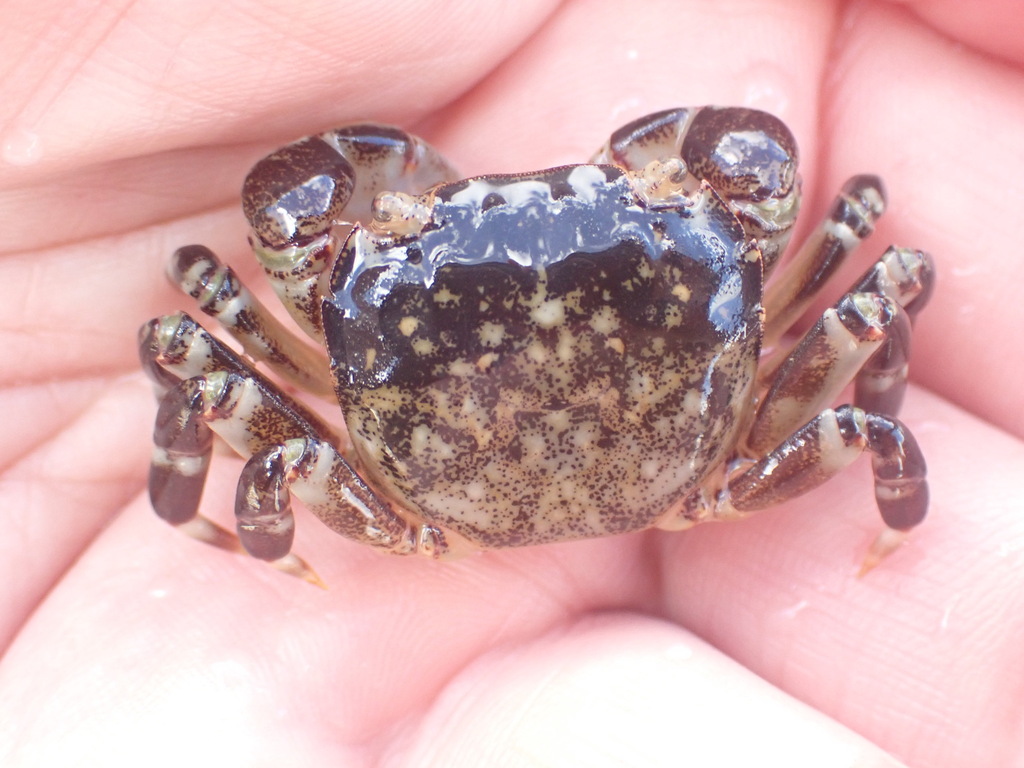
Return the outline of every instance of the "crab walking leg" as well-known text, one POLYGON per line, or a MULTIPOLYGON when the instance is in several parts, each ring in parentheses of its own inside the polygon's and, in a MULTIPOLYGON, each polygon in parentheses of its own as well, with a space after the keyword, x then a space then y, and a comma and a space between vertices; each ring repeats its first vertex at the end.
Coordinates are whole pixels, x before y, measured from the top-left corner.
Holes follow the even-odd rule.
MULTIPOLYGON (((854 291, 878 293, 892 298, 900 303, 911 324, 933 294, 935 269, 931 257, 924 252, 903 248, 891 247, 861 278, 854 286, 854 291)), ((909 340, 908 336, 888 338, 881 347, 867 362, 856 377, 854 401, 857 406, 869 411, 894 415, 899 412, 906 389, 908 374, 909 340)))
POLYGON ((922 522, 927 513, 928 501, 925 460, 913 436, 902 423, 891 417, 866 412, 855 406, 845 405, 824 412, 792 434, 777 447, 740 475, 729 480, 709 518, 719 520, 736 519, 796 497, 816 487, 841 471, 866 450, 872 454, 876 502, 887 529, 876 539, 862 567, 862 573, 868 571, 904 540, 906 532, 922 522))
MULTIPOLYGON (((241 551, 239 538, 197 513, 209 465, 213 442, 212 422, 231 417, 235 404, 225 401, 232 389, 233 380, 241 379, 237 374, 214 372, 185 380, 169 390, 161 401, 154 430, 154 449, 149 482, 151 503, 158 516, 197 539, 230 551, 241 551)), ((322 587, 322 582, 304 561, 286 551, 273 564, 280 569, 322 587)), ((242 447, 239 440, 229 440, 238 451, 242 447)), ((235 430, 236 439, 242 430, 235 430)))
POLYGON ((888 341, 894 342, 894 349, 909 350, 910 322, 899 303, 880 294, 852 293, 845 296, 833 307, 828 309, 782 364, 758 408, 746 440, 747 450, 754 455, 762 455, 776 446, 800 425, 806 422, 836 398, 871 357, 888 341))
MULTIPOLYGON (((902 307, 912 326, 915 318, 928 302, 934 290, 935 270, 931 256, 923 251, 890 246, 878 261, 871 266, 852 287, 850 292, 882 295, 894 300, 902 307)), ((901 407, 908 377, 909 333, 887 339, 865 363, 855 377, 856 391, 854 402, 865 410, 896 415, 901 407)), ((759 366, 759 389, 768 389, 777 377, 781 366, 793 350, 776 349, 775 353, 761 359, 759 366)))
POLYGON ((397 554, 414 554, 422 541, 432 554, 443 552, 444 537, 432 530, 421 532, 411 527, 368 487, 337 451, 254 377, 233 372, 217 371, 185 380, 169 390, 161 402, 154 434, 154 457, 150 480, 150 497, 158 515, 176 526, 188 526, 198 519, 199 523, 184 530, 202 540, 227 549, 238 549, 229 534, 198 515, 198 506, 212 450, 212 433, 216 433, 241 455, 251 457, 243 471, 236 500, 239 539, 246 551, 284 571, 320 585, 319 578, 303 560, 290 553, 295 527, 285 489, 289 485, 335 531, 397 554))
MULTIPOLYGON (((183 312, 149 321, 139 331, 139 352, 143 368, 154 381, 160 401, 154 432, 154 446, 149 485, 151 500, 158 515, 194 538, 230 551, 242 551, 236 536, 197 513, 213 446, 213 433, 210 428, 210 402, 228 374, 248 376, 260 390, 264 399, 274 405, 275 419, 265 419, 261 426, 234 436, 249 439, 229 441, 237 452, 247 455, 261 446, 260 439, 267 439, 268 428, 290 424, 294 434, 315 434, 322 438, 336 439, 330 429, 317 417, 300 404, 288 398, 271 382, 248 368, 245 362, 183 312)), ((298 557, 291 556, 274 565, 317 584, 315 574, 298 557)))
POLYGON ((300 327, 313 338, 322 342, 320 306, 324 278, 334 261, 339 245, 332 231, 337 224, 357 222, 372 223, 384 232, 401 230, 404 224, 395 220, 387 196, 377 197, 383 192, 411 195, 421 194, 437 184, 459 179, 458 173, 431 144, 398 128, 374 124, 360 124, 347 126, 296 141, 268 155, 254 166, 243 184, 243 208, 252 229, 251 244, 274 289, 300 327))
POLYGON ((329 443, 307 436, 290 440, 254 454, 243 469, 239 481, 235 508, 240 539, 248 552, 257 558, 273 561, 285 556, 290 549, 294 526, 290 497, 292 493, 303 501, 319 519, 334 531, 355 541, 396 554, 406 555, 420 553, 438 557, 446 552, 445 538, 440 531, 432 526, 408 524, 370 489, 329 443))
POLYGON ((152 319, 141 327, 139 333, 139 356, 143 369, 154 382, 158 398, 162 398, 167 390, 183 380, 219 371, 234 372, 253 377, 281 409, 285 409, 310 431, 336 442, 338 438, 330 426, 297 400, 289 397, 272 382, 252 369, 249 364, 221 342, 186 313, 178 312, 173 314, 152 319))
POLYGON ((848 180, 842 188, 826 218, 801 246, 792 260, 785 265, 777 278, 767 286, 764 301, 766 321, 763 343, 766 347, 773 347, 801 314, 843 261, 873 232, 876 220, 884 211, 886 201, 881 179, 872 175, 859 175, 848 180))
POLYGON ((321 397, 333 396, 333 386, 326 358, 288 330, 250 293, 231 268, 223 265, 211 250, 200 244, 180 248, 174 253, 168 265, 168 277, 185 292, 197 300, 201 310, 219 321, 241 344, 246 353, 255 360, 264 362, 285 379, 321 397))

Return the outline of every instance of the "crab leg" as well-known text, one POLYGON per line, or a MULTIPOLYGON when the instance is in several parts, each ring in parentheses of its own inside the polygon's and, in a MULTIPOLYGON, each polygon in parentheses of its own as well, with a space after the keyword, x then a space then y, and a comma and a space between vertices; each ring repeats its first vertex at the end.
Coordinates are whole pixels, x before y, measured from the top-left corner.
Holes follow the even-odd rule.
POLYGON ((862 567, 862 573, 871 568, 903 540, 905 533, 925 519, 928 503, 925 461, 916 441, 907 428, 894 418, 866 412, 856 406, 844 405, 834 410, 829 409, 795 432, 769 453, 740 475, 729 481, 710 517, 721 520, 738 518, 798 496, 825 482, 847 466, 866 450, 872 453, 876 502, 888 530, 877 538, 862 567))
POLYGON ((230 267, 223 266, 213 252, 200 244, 179 248, 173 255, 168 266, 168 275, 175 284, 198 301, 201 310, 219 321, 241 344, 247 354, 255 360, 264 362, 285 379, 320 396, 333 396, 333 387, 326 358, 285 328, 249 291, 230 267))
POLYGON ((286 555, 290 548, 294 524, 289 496, 294 493, 332 530, 355 541, 396 554, 406 555, 420 553, 438 557, 446 552, 445 538, 439 530, 431 526, 410 524, 394 513, 390 506, 371 490, 328 442, 307 436, 286 441, 253 454, 240 475, 235 509, 240 539, 248 552, 257 558, 273 561, 286 555))
MULTIPOLYGON (((890 297, 899 302, 912 325, 919 312, 928 303, 934 288, 935 271, 931 257, 924 252, 903 248, 891 247, 861 278, 854 286, 853 291, 878 293, 890 297)), ((908 346, 899 339, 891 337, 869 360, 856 377, 854 403, 866 410, 882 413, 895 414, 899 412, 906 386, 908 372, 907 368, 908 346)))
POLYGON ((885 196, 881 181, 877 176, 861 175, 848 180, 835 200, 827 217, 807 239, 790 262, 784 266, 778 278, 767 286, 764 301, 766 320, 763 342, 766 347, 773 347, 802 313, 847 256, 874 231, 874 223, 885 209, 885 196))
POLYGON ((313 431, 334 441, 338 440, 332 429, 321 419, 299 402, 290 398, 268 379, 253 371, 245 361, 200 325, 188 313, 179 312, 153 319, 143 325, 139 332, 139 354, 143 369, 155 383, 158 399, 180 381, 218 371, 227 371, 250 375, 259 380, 261 387, 268 391, 281 404, 287 404, 290 411, 313 431))
MULTIPOLYGON (((194 538, 230 551, 242 551, 237 536, 197 513, 213 447, 213 433, 204 414, 203 401, 223 383, 224 371, 247 371, 246 364, 184 312, 146 322, 139 333, 139 353, 143 368, 154 381, 160 401, 154 432, 154 447, 149 482, 151 502, 158 515, 194 538)), ((291 402, 290 413, 292 421, 311 431, 329 435, 330 429, 314 415, 297 403, 291 402)), ((275 563, 276 567, 318 584, 315 574, 299 557, 289 556, 275 563)), ((268 396, 287 408, 288 399, 273 384, 254 373, 268 396)), ((232 447, 244 454, 248 448, 236 442, 232 447)))
POLYGON ((758 408, 746 440, 747 450, 754 455, 761 455, 775 447, 787 436, 833 401, 886 341, 903 354, 901 360, 905 361, 910 341, 910 323, 899 304, 888 297, 870 293, 846 294, 834 307, 828 309, 782 364, 758 408))
POLYGON ((891 246, 834 307, 830 308, 780 364, 762 363, 764 369, 760 376, 760 388, 767 388, 745 443, 755 455, 771 449, 787 434, 829 404, 852 379, 856 381, 854 404, 869 411, 894 415, 899 411, 906 388, 912 320, 929 300, 934 284, 934 267, 928 253, 891 246))
POLYGON ((164 391, 154 428, 154 452, 149 484, 152 503, 158 515, 198 539, 231 551, 239 550, 239 539, 197 513, 216 433, 241 456, 252 456, 242 474, 236 506, 240 542, 253 556, 272 561, 274 566, 318 584, 318 578, 300 558, 289 554, 294 527, 284 487, 293 484, 295 493, 330 527, 342 534, 399 554, 421 551, 439 555, 445 551, 443 535, 429 527, 413 528, 372 492, 334 446, 338 440, 321 420, 279 390, 183 312, 146 323, 140 334, 140 355, 146 369, 164 391), (270 520, 268 502, 277 512, 270 520))
POLYGON ((658 527, 669 530, 681 530, 707 521, 735 521, 802 495, 837 475, 866 451, 872 454, 876 502, 886 527, 873 543, 862 565, 861 574, 867 572, 905 540, 908 531, 924 520, 928 505, 925 459, 916 441, 907 428, 894 417, 867 412, 851 404, 827 409, 785 438, 777 447, 756 460, 738 460, 732 464, 730 477, 712 476, 685 500, 683 506, 659 522, 658 527))
POLYGON ((419 194, 442 182, 457 180, 458 174, 437 150, 423 140, 397 128, 373 124, 350 125, 299 140, 270 154, 254 166, 243 185, 243 208, 251 226, 253 248, 277 294, 299 325, 313 338, 322 342, 320 307, 324 276, 334 261, 339 245, 331 230, 338 224, 360 221, 391 231, 390 213, 377 197, 382 192, 419 194))
POLYGON ((926 467, 923 455, 909 430, 898 420, 884 415, 869 413, 855 406, 845 405, 824 411, 795 432, 741 475, 728 482, 725 504, 716 516, 728 516, 730 507, 741 514, 766 508, 803 494, 834 476, 866 450, 872 452, 876 499, 884 522, 893 530, 908 530, 921 522, 927 511, 926 467))

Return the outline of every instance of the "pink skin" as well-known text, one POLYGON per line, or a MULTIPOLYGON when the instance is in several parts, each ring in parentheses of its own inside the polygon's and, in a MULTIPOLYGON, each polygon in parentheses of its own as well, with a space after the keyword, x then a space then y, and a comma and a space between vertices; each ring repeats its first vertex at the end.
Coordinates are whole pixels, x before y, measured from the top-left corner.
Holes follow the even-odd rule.
MULTIPOLYGON (((1010 766, 1024 761, 1020 714, 1024 709, 1024 410, 1021 405, 1024 262, 1019 257, 1019 191, 1024 172, 1024 21, 1014 0, 975 3, 966 22, 959 2, 794 2, 550 3, 533 0, 484 18, 468 10, 441 23, 438 3, 393 3, 387 38, 372 39, 380 21, 362 4, 349 15, 335 3, 210 4, 102 3, 72 19, 60 4, 9 3, 0 37, 0 200, 0 495, 3 505, 0 695, 0 764, 54 765, 95 758, 110 766, 148 764, 444 765, 527 764, 747 765, 769 754, 787 766, 887 765, 871 742, 914 767, 1010 766), (332 588, 325 593, 247 559, 215 551, 175 533, 150 512, 144 491, 154 406, 133 351, 136 326, 157 313, 191 306, 161 276, 174 247, 200 241, 219 251, 255 286, 237 194, 244 172, 264 151, 300 135, 362 117, 402 124, 439 145, 467 173, 515 171, 584 160, 618 124, 656 109, 702 103, 745 104, 778 112, 802 142, 806 229, 850 173, 883 174, 892 204, 877 233, 837 281, 848 284, 891 241, 932 251, 940 268, 937 293, 917 327, 911 386, 903 414, 929 459, 932 513, 907 545, 865 578, 854 573, 878 526, 866 460, 807 498, 742 524, 487 554, 449 565, 387 557, 329 535, 310 515, 299 514, 297 547, 332 588), (301 44, 273 34, 286 20, 301 44)), ((239 463, 218 454, 204 510, 225 524, 239 463)))

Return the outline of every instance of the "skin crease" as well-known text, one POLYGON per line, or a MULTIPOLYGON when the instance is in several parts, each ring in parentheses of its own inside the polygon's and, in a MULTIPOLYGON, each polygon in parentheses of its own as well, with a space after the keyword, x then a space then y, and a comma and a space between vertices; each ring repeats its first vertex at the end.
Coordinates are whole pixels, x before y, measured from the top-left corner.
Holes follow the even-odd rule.
MULTIPOLYGON (((1024 766, 1024 500, 1016 481, 1024 470, 1024 410, 1020 406, 1024 271, 1014 224, 1024 176, 1024 21, 1011 0, 975 4, 963 23, 956 2, 648 2, 511 3, 479 15, 470 3, 393 2, 385 36, 370 3, 129 3, 4 2, 0 66, 0 499, 0 579, 0 762, 4 765, 171 765, 520 766, 683 765, 883 766, 882 749, 909 766, 1024 766), (583 160, 620 124, 657 108, 706 103, 751 105, 776 112, 802 144, 805 232, 849 174, 871 171, 885 176, 891 205, 876 234, 843 270, 823 308, 891 242, 930 250, 939 264, 939 289, 916 329, 911 387, 903 415, 929 460, 932 514, 902 549, 864 578, 855 577, 860 558, 879 527, 866 459, 813 494, 741 524, 492 553, 450 564, 388 558, 340 539, 300 511, 296 547, 331 587, 322 592, 247 558, 220 553, 177 534, 153 515, 144 494, 154 402, 134 356, 135 330, 145 318, 192 305, 163 280, 163 265, 175 246, 200 241, 221 254, 262 293, 246 244, 237 193, 246 169, 264 152, 298 136, 362 117, 397 123, 434 141, 466 174, 518 171, 583 160)), ((227 526, 238 460, 218 452, 203 509, 227 526)))

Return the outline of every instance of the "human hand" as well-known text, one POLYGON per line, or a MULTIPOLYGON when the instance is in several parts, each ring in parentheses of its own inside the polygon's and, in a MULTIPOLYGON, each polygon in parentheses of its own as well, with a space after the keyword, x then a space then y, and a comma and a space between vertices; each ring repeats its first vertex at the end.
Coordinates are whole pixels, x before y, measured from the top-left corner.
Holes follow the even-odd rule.
MULTIPOLYGON (((885 765, 871 742, 917 767, 1012 766, 1024 760, 1021 714, 1024 709, 1024 501, 1014 482, 1024 468, 1024 412, 1020 405, 1023 264, 1016 258, 1014 193, 1024 172, 1023 21, 1011 0, 974 5, 967 20, 956 3, 646 3, 578 2, 559 7, 537 0, 442 16, 441 3, 392 3, 385 19, 377 6, 140 4, 11 8, 4 14, 0 186, 0 400, 5 598, 0 616, 6 653, 0 665, 0 762, 6 765, 132 764, 456 765, 885 765), (804 498, 741 524, 492 553, 449 564, 385 557, 340 539, 300 512, 296 547, 331 587, 325 593, 250 560, 200 546, 155 519, 144 492, 154 406, 133 349, 136 327, 153 315, 192 304, 166 285, 163 264, 178 245, 202 241, 259 286, 237 202, 246 168, 267 150, 306 133, 364 117, 399 124, 427 137, 468 173, 517 171, 584 160, 619 124, 659 108, 708 103, 750 105, 780 114, 801 142, 805 230, 852 172, 879 172, 889 188, 890 208, 877 233, 834 282, 838 294, 891 242, 930 250, 938 261, 938 291, 916 327, 911 388, 903 414, 929 461, 932 513, 906 546, 862 579, 854 574, 878 526, 866 461, 804 498)), ((226 525, 239 462, 217 454, 203 509, 226 525)))

